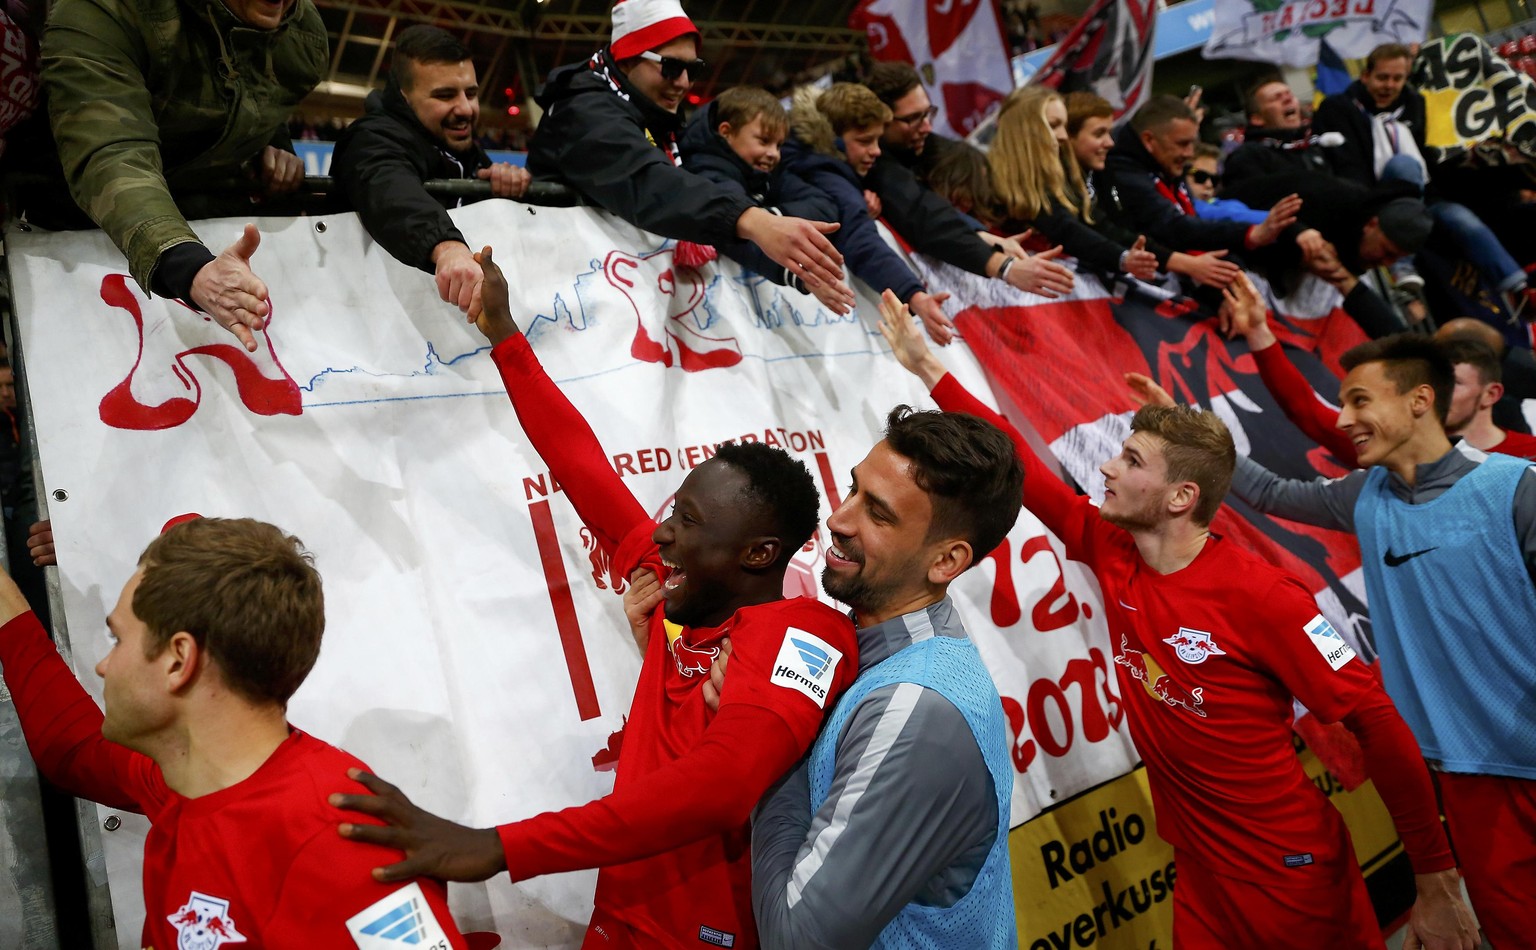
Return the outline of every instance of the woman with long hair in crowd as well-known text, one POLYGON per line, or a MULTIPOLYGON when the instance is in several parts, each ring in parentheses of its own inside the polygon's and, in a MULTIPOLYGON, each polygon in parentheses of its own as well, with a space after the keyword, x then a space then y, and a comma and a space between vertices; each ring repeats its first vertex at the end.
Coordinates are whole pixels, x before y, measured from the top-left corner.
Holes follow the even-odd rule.
POLYGON ((1002 229, 1012 232, 1028 226, 1078 259, 1080 264, 1105 275, 1126 272, 1143 279, 1155 278, 1158 261, 1154 254, 1145 249, 1145 241, 1133 238, 1129 245, 1112 240, 1091 227, 1090 201, 1081 171, 1068 150, 1067 111, 1062 95, 1047 87, 1030 85, 1014 91, 1005 101, 997 118, 997 130, 988 155, 992 184, 1006 219, 1002 229))
MULTIPOLYGON (((1099 196, 1094 186, 1096 173, 1102 170, 1113 143, 1114 108, 1107 100, 1089 92, 1072 92, 1064 98, 1064 130, 1066 142, 1061 151, 1063 164, 1074 167, 1076 173, 1072 180, 1080 183, 1081 203, 1079 207, 1082 219, 1107 240, 1128 246, 1144 239, 1119 225, 1101 211, 1099 196)), ((1187 276, 1198 284, 1225 288, 1240 272, 1238 265, 1224 259, 1225 250, 1195 255, 1180 252, 1147 239, 1143 246, 1155 256, 1159 269, 1187 276)))

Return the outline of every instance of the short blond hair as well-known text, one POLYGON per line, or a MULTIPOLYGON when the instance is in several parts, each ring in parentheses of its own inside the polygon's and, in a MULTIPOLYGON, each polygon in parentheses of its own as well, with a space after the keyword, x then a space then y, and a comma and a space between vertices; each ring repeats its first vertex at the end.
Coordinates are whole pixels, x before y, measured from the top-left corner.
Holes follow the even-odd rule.
POLYGON ((754 86, 736 86, 722 92, 715 100, 716 121, 730 124, 733 130, 739 130, 749 124, 755 119, 760 119, 763 131, 769 134, 784 134, 788 127, 788 117, 781 103, 763 88, 754 86))
POLYGON ((893 114, 872 90, 860 83, 835 83, 815 100, 816 109, 829 121, 835 134, 840 135, 847 131, 890 122, 893 114))
POLYGON ((1236 464, 1236 453, 1233 439, 1225 423, 1213 413, 1182 405, 1167 407, 1147 405, 1136 411, 1131 423, 1131 430, 1157 436, 1165 443, 1163 452, 1169 484, 1191 481, 1199 488, 1200 496, 1193 512, 1193 521, 1205 527, 1213 520, 1230 488, 1236 464))

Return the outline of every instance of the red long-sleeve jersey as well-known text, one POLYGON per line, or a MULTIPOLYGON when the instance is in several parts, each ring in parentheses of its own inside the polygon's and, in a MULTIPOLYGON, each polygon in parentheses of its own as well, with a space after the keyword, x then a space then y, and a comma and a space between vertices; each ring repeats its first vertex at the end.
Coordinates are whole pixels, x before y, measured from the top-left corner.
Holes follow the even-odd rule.
POLYGON ((1356 467, 1356 452, 1351 438, 1337 427, 1338 409, 1321 401, 1311 385, 1285 354, 1279 343, 1252 352, 1262 380, 1287 418, 1311 440, 1325 447, 1341 462, 1352 467, 1356 467))
POLYGON ((1344 823, 1319 790, 1306 777, 1291 744, 1292 696, 1324 722, 1344 720, 1360 739, 1369 772, 1392 815, 1415 870, 1422 873, 1453 867, 1429 779, 1410 732, 1373 675, 1318 612, 1315 601, 1296 578, 1214 535, 1189 567, 1164 576, 1146 566, 1128 532, 1103 520, 1089 499, 1074 494, 1039 460, 1017 430, 946 375, 931 393, 941 408, 985 417, 1011 434, 1026 469, 1024 503, 1063 542, 1068 556, 1091 566, 1102 586, 1115 664, 1134 740, 1146 763, 1160 834, 1180 851, 1222 875, 1263 884, 1313 886, 1353 860, 1344 823))
MULTIPOLYGON (((618 764, 614 793, 598 801, 498 827, 512 878, 600 866, 596 907, 661 946, 691 945, 700 941, 745 949, 758 945, 751 907, 748 817, 762 794, 808 750, 830 705, 857 675, 857 646, 851 619, 815 600, 796 598, 742 608, 718 628, 684 628, 665 620, 663 606, 656 609, 618 764), (700 690, 723 638, 731 639, 732 651, 718 714, 711 716, 700 690), (810 662, 818 650, 830 663, 810 662)), ((644 563, 661 573, 652 522, 609 464, 591 428, 544 371, 524 337, 515 334, 491 351, 525 432, 580 515, 611 557, 611 575, 616 583, 644 563)))
POLYGON ((0 659, 29 747, 41 773, 72 794, 146 816, 152 824, 144 845, 143 886, 146 916, 141 945, 152 950, 174 950, 179 946, 261 948, 351 948, 368 944, 364 937, 396 933, 416 937, 410 945, 443 950, 467 946, 449 916, 444 885, 424 879, 404 885, 375 883, 370 870, 401 860, 400 852, 340 838, 335 827, 348 818, 325 801, 332 792, 367 794, 363 787, 345 778, 347 768, 368 768, 355 757, 295 729, 254 774, 231 787, 191 799, 169 789, 155 761, 101 737, 102 714, 67 667, 30 611, 0 627, 0 659))
MULTIPOLYGON (((1261 378, 1287 417, 1309 438, 1328 449, 1337 459, 1351 466, 1356 466, 1356 455, 1353 443, 1347 433, 1336 427, 1340 411, 1321 401, 1303 375, 1285 355, 1282 346, 1275 344, 1253 353, 1261 378)), ((1502 441, 1486 450, 1536 461, 1536 436, 1507 430, 1502 441)))

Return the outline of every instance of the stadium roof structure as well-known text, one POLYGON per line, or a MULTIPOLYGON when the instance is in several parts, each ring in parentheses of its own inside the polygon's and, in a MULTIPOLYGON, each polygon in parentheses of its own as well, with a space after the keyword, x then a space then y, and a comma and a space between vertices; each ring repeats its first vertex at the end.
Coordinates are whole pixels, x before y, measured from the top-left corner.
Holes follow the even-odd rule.
MULTIPOLYGON (((315 0, 331 38, 331 64, 316 101, 352 101, 359 111, 366 90, 383 86, 394 34, 415 23, 434 23, 459 37, 472 51, 480 77, 484 114, 503 110, 531 95, 553 67, 585 58, 608 39, 610 0, 315 0)), ((707 99, 722 89, 745 82, 778 87, 799 73, 864 51, 864 35, 846 25, 855 0, 799 0, 791 5, 778 0, 694 0, 684 5, 704 36, 703 56, 710 66, 708 75, 696 81, 694 92, 707 99)))

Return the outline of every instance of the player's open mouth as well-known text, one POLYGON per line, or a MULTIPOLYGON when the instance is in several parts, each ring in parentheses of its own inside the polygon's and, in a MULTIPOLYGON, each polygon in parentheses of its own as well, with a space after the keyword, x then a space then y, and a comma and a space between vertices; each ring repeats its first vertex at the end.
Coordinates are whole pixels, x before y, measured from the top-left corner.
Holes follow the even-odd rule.
POLYGON ((1369 433, 1363 433, 1353 436, 1353 442, 1357 450, 1370 441, 1371 437, 1369 433))
POLYGON ((830 566, 838 566, 847 565, 856 567, 861 563, 859 559, 844 552, 838 542, 834 541, 827 549, 826 562, 830 566))
POLYGON ((667 572, 663 580, 663 589, 668 592, 676 591, 686 581, 686 571, 679 565, 663 558, 662 563, 667 572))

